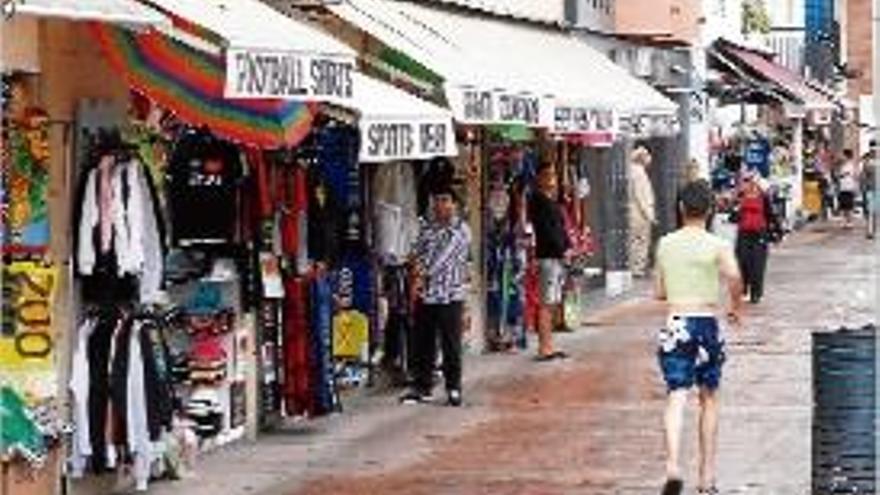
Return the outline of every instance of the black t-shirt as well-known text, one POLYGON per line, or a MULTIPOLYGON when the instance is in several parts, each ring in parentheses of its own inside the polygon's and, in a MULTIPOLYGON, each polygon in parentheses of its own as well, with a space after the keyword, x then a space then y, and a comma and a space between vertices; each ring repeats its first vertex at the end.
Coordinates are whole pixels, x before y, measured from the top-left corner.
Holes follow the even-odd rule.
POLYGON ((168 172, 168 196, 172 228, 172 237, 175 244, 223 244, 232 242, 235 237, 237 202, 237 191, 242 173, 242 168, 237 148, 231 143, 219 140, 204 131, 189 131, 178 142, 172 155, 168 172))
POLYGON ((534 229, 536 241, 536 258, 541 259, 562 259, 569 246, 569 241, 566 234, 564 221, 560 205, 540 192, 536 191, 531 195, 529 207, 529 217, 534 229))

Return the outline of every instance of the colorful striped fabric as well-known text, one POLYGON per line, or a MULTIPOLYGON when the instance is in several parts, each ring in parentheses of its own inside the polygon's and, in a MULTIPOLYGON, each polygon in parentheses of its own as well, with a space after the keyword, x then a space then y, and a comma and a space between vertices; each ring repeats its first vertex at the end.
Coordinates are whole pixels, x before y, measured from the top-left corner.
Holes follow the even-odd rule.
POLYGON ((309 133, 317 108, 315 104, 280 100, 251 100, 224 98, 225 64, 223 58, 198 51, 172 39, 153 29, 136 33, 109 24, 93 23, 90 28, 112 67, 124 76, 133 88, 176 114, 183 120, 193 125, 207 126, 217 135, 240 143, 266 148, 277 148, 297 145, 309 133))

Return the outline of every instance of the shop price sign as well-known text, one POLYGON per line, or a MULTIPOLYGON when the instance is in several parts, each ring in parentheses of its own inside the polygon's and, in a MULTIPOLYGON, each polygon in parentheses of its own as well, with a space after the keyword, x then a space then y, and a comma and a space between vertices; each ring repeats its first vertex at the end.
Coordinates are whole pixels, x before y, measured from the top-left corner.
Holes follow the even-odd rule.
POLYGON ((610 147, 618 131, 614 111, 607 109, 599 109, 576 106, 557 105, 554 110, 554 132, 561 134, 590 137, 595 146, 605 145, 610 147))
POLYGON ((226 57, 226 82, 224 96, 228 98, 261 99, 278 99, 303 101, 350 102, 353 98, 355 90, 353 74, 355 70, 355 61, 349 57, 333 56, 286 51, 255 50, 236 48, 229 48, 226 57))
POLYGON ((55 267, 33 262, 11 262, 2 268, 2 286, 3 294, 0 327, 0 382, 8 382, 27 396, 35 398, 46 398, 55 395, 54 360, 56 341, 53 329, 53 298, 57 283, 58 273, 55 267))
POLYGON ((512 124, 525 125, 531 127, 546 127, 547 123, 546 113, 549 108, 544 98, 532 94, 511 92, 500 90, 490 90, 468 87, 450 87, 447 93, 450 106, 457 120, 465 124, 512 124))
POLYGON ((381 121, 361 121, 362 138, 360 154, 360 161, 365 163, 425 159, 441 156, 456 156, 455 141, 451 121, 409 122, 381 121))

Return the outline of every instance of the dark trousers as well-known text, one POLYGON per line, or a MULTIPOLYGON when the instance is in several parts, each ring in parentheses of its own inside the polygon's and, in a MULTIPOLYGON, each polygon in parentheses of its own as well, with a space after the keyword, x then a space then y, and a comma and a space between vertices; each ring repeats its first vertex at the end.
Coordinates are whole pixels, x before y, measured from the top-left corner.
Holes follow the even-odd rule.
POLYGON ((768 253, 767 239, 765 233, 745 232, 740 232, 737 237, 736 254, 744 285, 744 290, 754 300, 760 299, 763 295, 763 285, 768 253))
POLYGON ((443 374, 447 390, 461 390, 462 360, 462 337, 461 332, 462 302, 455 302, 448 304, 422 304, 418 310, 416 326, 413 330, 414 353, 412 357, 414 386, 421 392, 428 393, 433 389, 433 372, 437 354, 437 342, 439 337, 443 355, 443 374))

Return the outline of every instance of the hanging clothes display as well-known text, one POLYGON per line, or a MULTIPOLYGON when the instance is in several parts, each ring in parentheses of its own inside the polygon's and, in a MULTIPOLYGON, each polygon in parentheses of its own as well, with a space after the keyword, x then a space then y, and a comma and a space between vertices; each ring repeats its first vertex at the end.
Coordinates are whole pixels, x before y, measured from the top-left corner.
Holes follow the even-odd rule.
POLYGON ((79 327, 72 363, 69 387, 72 396, 73 416, 76 426, 70 461, 72 477, 81 477, 87 468, 96 473, 101 473, 124 464, 132 464, 137 491, 145 491, 151 474, 151 465, 158 460, 156 446, 172 428, 174 395, 164 323, 161 316, 149 313, 133 314, 107 309, 88 316, 79 327))
POLYGON ((376 167, 372 180, 374 239, 374 252, 386 266, 397 266, 405 262, 418 234, 418 197, 415 171, 413 163, 393 162, 376 167))
POLYGON ((236 233, 238 206, 238 190, 242 173, 242 165, 238 149, 230 143, 218 139, 205 129, 188 129, 177 141, 169 162, 167 182, 173 242, 179 245, 210 244, 228 244, 236 241, 236 233))
POLYGON ((487 317, 489 348, 495 350, 524 349, 527 345, 527 304, 530 299, 525 291, 528 285, 526 280, 529 264, 527 226, 525 211, 525 199, 530 189, 536 168, 536 155, 530 150, 500 142, 492 148, 488 170, 489 186, 486 223, 487 317))
POLYGON ((125 301, 135 299, 143 303, 155 302, 163 281, 165 247, 163 221, 159 214, 158 201, 151 175, 140 162, 135 159, 129 147, 121 141, 117 133, 110 133, 98 142, 92 155, 94 162, 84 174, 76 207, 77 214, 76 261, 77 273, 84 278, 84 297, 91 301, 125 301))

